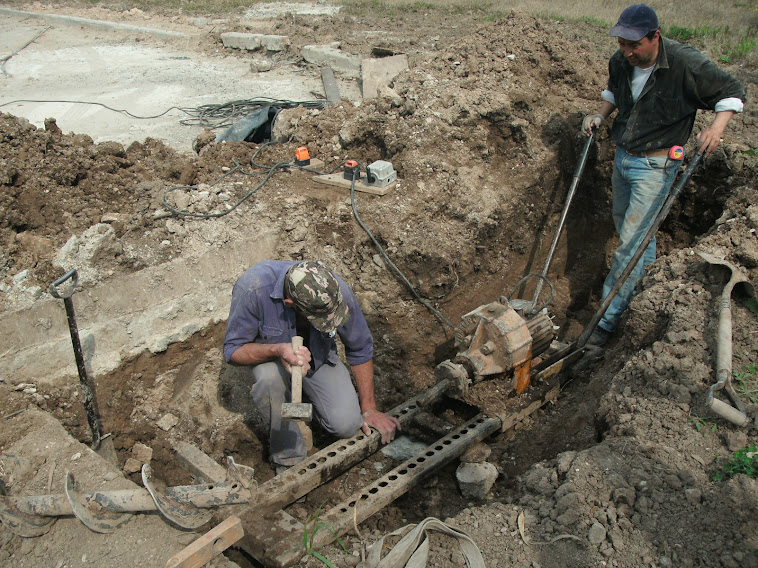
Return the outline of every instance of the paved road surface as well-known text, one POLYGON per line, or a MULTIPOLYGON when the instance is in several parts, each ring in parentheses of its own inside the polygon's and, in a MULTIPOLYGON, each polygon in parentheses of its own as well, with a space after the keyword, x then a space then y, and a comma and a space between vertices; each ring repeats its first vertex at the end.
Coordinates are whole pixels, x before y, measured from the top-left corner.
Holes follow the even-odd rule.
POLYGON ((182 152, 192 152, 192 143, 203 127, 182 125, 180 121, 191 116, 173 107, 195 109, 204 105, 222 104, 231 101, 266 97, 299 101, 316 99, 314 93, 324 93, 320 76, 306 72, 293 64, 283 65, 265 73, 253 73, 250 68, 251 57, 229 57, 220 51, 218 56, 209 57, 192 49, 192 38, 208 34, 211 27, 200 25, 186 33, 73 18, 31 16, 0 8, 0 111, 26 118, 37 127, 43 128, 45 118, 54 117, 62 131, 88 134, 97 142, 112 140, 126 145, 149 137, 161 140, 182 152), (125 109, 135 116, 156 118, 138 119, 110 110, 99 105, 62 102, 11 102, 20 100, 47 101, 80 101, 98 103, 116 109, 125 109))

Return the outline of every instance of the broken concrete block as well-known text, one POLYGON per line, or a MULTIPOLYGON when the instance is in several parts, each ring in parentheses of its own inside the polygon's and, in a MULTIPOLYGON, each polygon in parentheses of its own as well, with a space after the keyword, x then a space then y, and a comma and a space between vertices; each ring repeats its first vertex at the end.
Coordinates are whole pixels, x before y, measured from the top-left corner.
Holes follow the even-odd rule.
POLYGON ((463 497, 481 500, 485 499, 498 476, 497 468, 494 465, 487 462, 481 463, 461 463, 456 471, 456 478, 463 497))
POLYGON ((330 46, 309 45, 303 47, 301 51, 301 55, 307 62, 326 67, 331 67, 334 71, 342 73, 348 76, 359 77, 361 70, 361 63, 358 57, 345 53, 334 47, 330 46))
POLYGON ((219 35, 225 48, 244 49, 251 51, 261 49, 265 49, 269 51, 283 51, 291 44, 290 40, 287 36, 273 35, 254 34, 234 32, 226 32, 219 35))
POLYGON ((187 442, 178 442, 173 445, 179 462, 182 467, 196 478, 205 482, 223 482, 226 478, 226 469, 220 465, 197 447, 187 442))
POLYGON ((363 59, 361 63, 362 95, 364 99, 372 99, 378 96, 380 87, 389 85, 396 76, 409 67, 407 55, 403 54, 394 56, 379 58, 371 58, 363 59))
POLYGON ((261 49, 261 39, 260 34, 250 34, 235 32, 226 32, 219 35, 223 45, 227 48, 253 50, 261 49))
POLYGON ((168 413, 161 418, 157 422, 157 426, 163 430, 167 431, 174 427, 179 421, 177 417, 172 414, 168 413))
POLYGON ((291 43, 288 36, 270 35, 261 35, 260 40, 261 46, 268 51, 284 51, 291 43))
POLYGON ((153 449, 149 447, 144 444, 138 442, 133 445, 131 451, 132 457, 138 461, 143 464, 148 463, 151 461, 153 453, 153 449))

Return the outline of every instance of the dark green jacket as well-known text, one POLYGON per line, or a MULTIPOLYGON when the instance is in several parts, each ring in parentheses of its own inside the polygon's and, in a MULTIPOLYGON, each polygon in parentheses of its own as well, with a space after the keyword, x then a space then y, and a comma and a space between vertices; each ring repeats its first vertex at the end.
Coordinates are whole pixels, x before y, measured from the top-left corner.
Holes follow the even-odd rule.
POLYGON ((618 111, 611 132, 613 140, 628 151, 636 153, 679 145, 684 146, 691 133, 698 108, 712 110, 717 102, 726 98, 738 98, 745 102, 745 89, 734 77, 709 60, 696 49, 661 36, 661 43, 656 66, 636 103, 632 100, 631 83, 633 68, 618 50, 610 59, 608 89, 613 93, 618 111))

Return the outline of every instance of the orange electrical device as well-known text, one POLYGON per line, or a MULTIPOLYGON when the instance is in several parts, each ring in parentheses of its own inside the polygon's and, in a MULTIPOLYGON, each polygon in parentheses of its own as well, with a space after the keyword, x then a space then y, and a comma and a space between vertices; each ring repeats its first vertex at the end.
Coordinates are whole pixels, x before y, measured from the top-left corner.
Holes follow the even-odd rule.
POLYGON ((303 166, 310 165, 310 158, 309 153, 307 147, 303 146, 304 147, 298 147, 295 152, 295 164, 299 166, 303 166))

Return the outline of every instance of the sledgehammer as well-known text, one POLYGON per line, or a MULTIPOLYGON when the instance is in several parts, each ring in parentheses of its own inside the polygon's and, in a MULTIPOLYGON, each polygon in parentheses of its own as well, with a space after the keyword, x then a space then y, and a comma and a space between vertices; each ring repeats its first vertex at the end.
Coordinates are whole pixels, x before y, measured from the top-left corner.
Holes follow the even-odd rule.
MULTIPOLYGON (((291 403, 282 403, 282 418, 286 420, 301 421, 310 421, 312 417, 312 405, 309 403, 302 403, 302 366, 291 366, 291 403)), ((303 338, 295 335, 292 339, 292 350, 296 353, 303 345, 303 338)))

